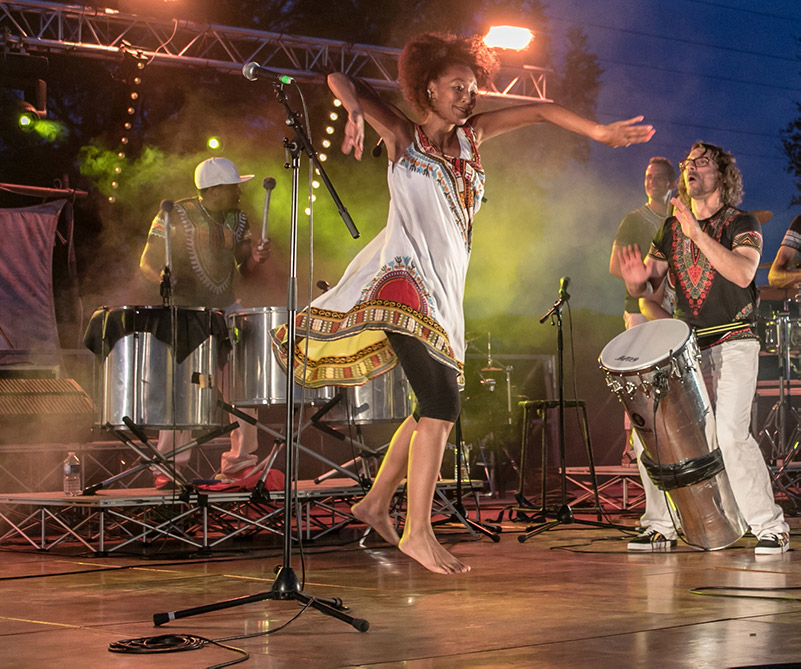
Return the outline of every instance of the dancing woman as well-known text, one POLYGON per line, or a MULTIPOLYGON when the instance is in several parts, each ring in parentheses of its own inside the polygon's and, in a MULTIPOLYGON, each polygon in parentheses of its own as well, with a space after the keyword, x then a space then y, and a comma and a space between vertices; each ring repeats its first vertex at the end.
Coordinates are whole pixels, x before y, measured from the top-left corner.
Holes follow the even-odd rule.
MULTIPOLYGON (((297 316, 297 331, 300 337, 310 325, 308 357, 304 357, 306 341, 296 341, 296 377, 308 387, 360 385, 400 364, 417 398, 416 410, 397 429, 373 485, 363 500, 353 506, 352 513, 377 531, 387 541, 431 571, 444 574, 468 572, 468 567, 436 541, 430 518, 435 487, 449 433, 460 412, 459 386, 465 356, 463 294, 471 247, 473 219, 481 204, 485 180, 478 149, 483 142, 508 131, 546 121, 614 147, 649 141, 654 131, 637 117, 607 125, 595 123, 551 102, 525 104, 473 115, 479 88, 490 81, 498 66, 494 55, 479 39, 432 33, 418 36, 406 44, 398 65, 403 97, 422 122, 416 123, 393 105, 383 102, 375 93, 340 72, 329 75, 327 83, 348 113, 342 152, 362 158, 365 120, 378 132, 388 152, 388 183, 391 197, 387 225, 351 262, 339 283, 297 316), (403 535, 398 537, 389 514, 390 503, 404 477, 407 481, 407 507, 403 535), (299 378, 305 363, 306 376, 299 378)), ((279 348, 287 346, 285 326, 272 333, 279 348)))

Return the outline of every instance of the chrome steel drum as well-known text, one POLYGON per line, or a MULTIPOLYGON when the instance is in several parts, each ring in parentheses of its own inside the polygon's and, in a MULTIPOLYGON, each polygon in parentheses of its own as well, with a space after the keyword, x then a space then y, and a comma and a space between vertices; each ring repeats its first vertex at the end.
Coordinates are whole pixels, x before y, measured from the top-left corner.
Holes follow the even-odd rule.
POLYGON ((759 323, 760 338, 762 342, 762 349, 769 353, 779 353, 784 351, 783 346, 786 345, 790 351, 801 351, 801 319, 792 319, 785 316, 765 321, 759 323))
MULTIPOLYGON (((232 346, 231 370, 232 404, 248 407, 278 404, 286 405, 286 377, 274 356, 271 345, 270 331, 287 321, 287 310, 283 307, 262 307, 237 310, 226 315, 232 346)), ((294 400, 297 405, 304 399, 313 405, 322 403, 334 397, 334 389, 329 387, 313 389, 305 389, 295 384, 294 400)))
POLYGON ((362 425, 395 422, 402 422, 411 412, 411 391, 407 380, 400 365, 397 365, 389 371, 360 386, 340 388, 341 400, 321 419, 328 423, 362 425))
POLYGON ((645 323, 623 332, 605 346, 599 358, 600 367, 606 371, 607 384, 623 404, 644 445, 643 463, 657 486, 667 492, 677 508, 685 536, 691 545, 710 550, 725 548, 740 539, 748 527, 739 512, 726 474, 717 441, 714 415, 700 368, 700 354, 694 335, 686 323, 673 319, 663 319, 645 323))
POLYGON ((100 393, 99 424, 125 428, 123 417, 127 417, 141 427, 151 429, 198 429, 220 425, 222 417, 217 405, 218 393, 216 386, 219 365, 227 346, 227 333, 222 312, 218 310, 189 307, 123 306, 119 307, 102 307, 94 312, 84 341, 95 353, 104 355, 98 387, 100 393), (171 328, 172 314, 176 315, 177 355, 173 351, 171 328))

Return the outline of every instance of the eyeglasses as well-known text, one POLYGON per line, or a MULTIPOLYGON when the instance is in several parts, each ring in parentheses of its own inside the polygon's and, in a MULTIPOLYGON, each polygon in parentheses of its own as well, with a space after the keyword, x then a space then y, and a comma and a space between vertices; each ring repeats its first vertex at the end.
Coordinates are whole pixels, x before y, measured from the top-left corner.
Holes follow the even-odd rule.
POLYGON ((697 168, 701 168, 706 166, 710 164, 711 158, 707 156, 701 156, 694 159, 688 158, 683 161, 680 161, 679 164, 680 170, 683 171, 690 165, 692 165, 697 168))

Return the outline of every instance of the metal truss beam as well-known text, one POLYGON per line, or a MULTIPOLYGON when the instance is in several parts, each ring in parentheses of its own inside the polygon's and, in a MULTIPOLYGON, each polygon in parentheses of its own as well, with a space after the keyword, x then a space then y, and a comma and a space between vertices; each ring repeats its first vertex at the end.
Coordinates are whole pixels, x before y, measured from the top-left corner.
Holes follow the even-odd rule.
MULTIPOLYGON (((397 89, 397 66, 400 50, 390 48, 297 36, 211 24, 200 24, 184 20, 167 20, 88 7, 33 0, 7 2, 0 0, 0 48, 21 53, 64 53, 87 57, 118 59, 127 51, 155 64, 214 69, 225 73, 240 74, 244 63, 255 61, 300 80, 319 82, 326 73, 336 70, 361 78, 377 89, 397 89)), ((487 93, 488 97, 526 101, 546 99, 546 69, 525 65, 520 67, 503 66, 487 93)))

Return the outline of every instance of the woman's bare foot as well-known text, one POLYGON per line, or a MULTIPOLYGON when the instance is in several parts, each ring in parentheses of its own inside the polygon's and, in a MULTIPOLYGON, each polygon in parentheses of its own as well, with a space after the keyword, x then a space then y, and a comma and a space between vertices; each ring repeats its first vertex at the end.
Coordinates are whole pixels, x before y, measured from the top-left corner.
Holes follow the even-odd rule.
POLYGON ((466 573, 470 571, 470 566, 465 564, 460 561, 437 542, 436 538, 432 536, 423 536, 419 538, 413 538, 405 536, 399 541, 399 549, 405 554, 419 563, 427 569, 436 573, 445 574, 466 573))
POLYGON ((354 504, 351 508, 351 513, 359 520, 367 524, 381 536, 386 541, 393 546, 397 546, 399 542, 399 537, 396 531, 392 520, 389 515, 371 507, 366 499, 354 504))

